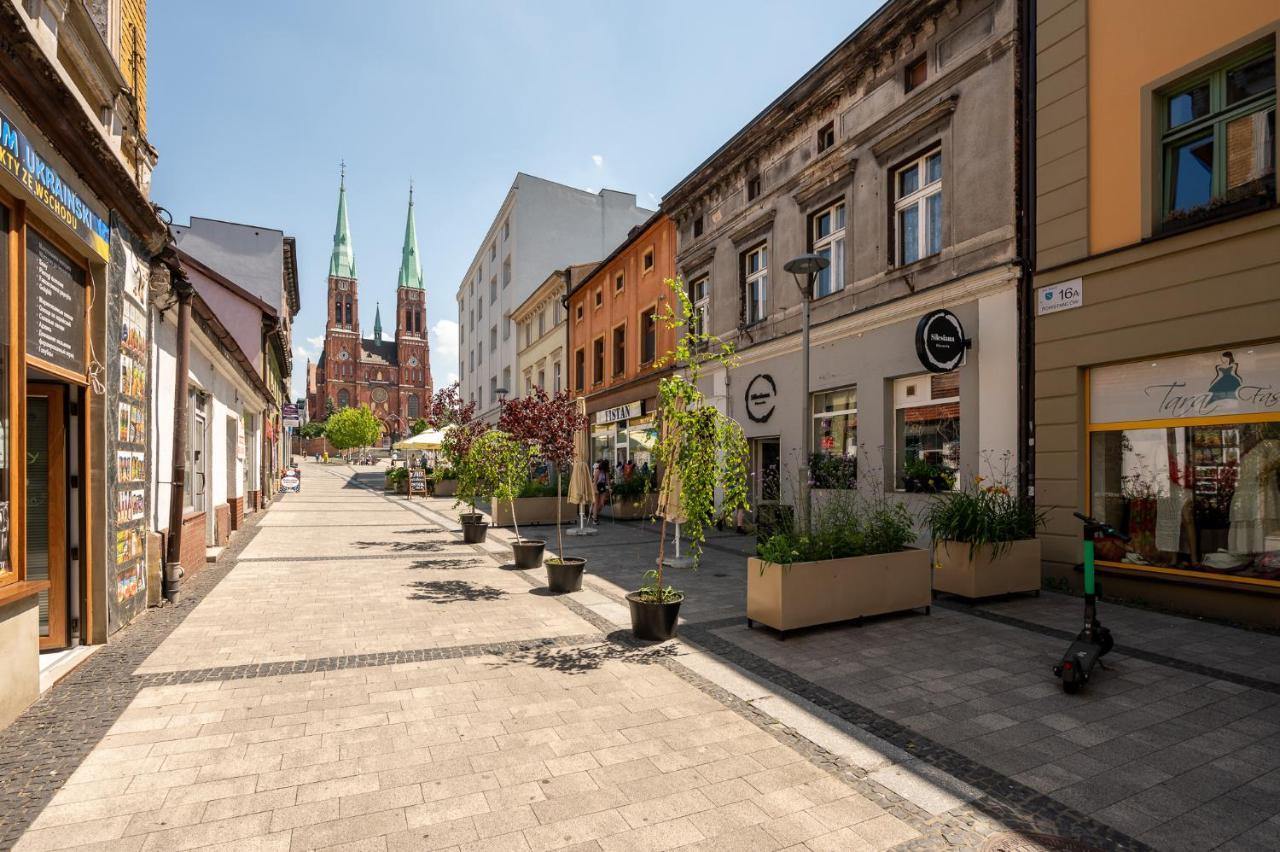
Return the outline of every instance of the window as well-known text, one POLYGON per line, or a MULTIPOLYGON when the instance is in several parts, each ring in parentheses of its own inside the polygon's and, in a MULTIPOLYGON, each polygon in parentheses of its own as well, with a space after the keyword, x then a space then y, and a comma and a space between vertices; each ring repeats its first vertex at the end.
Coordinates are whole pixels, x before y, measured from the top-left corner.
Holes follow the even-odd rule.
POLYGON ((600 308, 603 304, 603 287, 596 287, 594 294, 594 304, 595 308, 600 308))
POLYGON ((501 387, 504 393, 510 393, 511 385, 511 367, 504 367, 502 377, 503 382, 501 387))
POLYGON ((512 278, 512 269, 510 256, 504 259, 502 274, 502 285, 505 289, 511 282, 512 278))
POLYGON ((504 219, 502 227, 502 238, 504 242, 509 238, 510 230, 509 219, 504 219))
POLYGON ((620 293, 623 291, 625 283, 625 277, 623 271, 619 271, 614 275, 615 294, 620 293))
POLYGON ((407 414, 410 419, 416 419, 420 417, 420 402, 419 397, 415 394, 409 394, 407 404, 407 414))
POLYGON ((895 477, 898 488, 908 491, 927 492, 949 490, 955 487, 960 463, 960 409, 958 372, 943 374, 925 374, 899 379, 894 384, 895 424, 895 477))
POLYGON ((478 299, 476 306, 476 313, 477 319, 483 320, 483 315, 484 303, 483 299, 478 299))
POLYGON ((920 57, 906 66, 904 73, 904 91, 909 93, 923 84, 927 79, 927 55, 920 57))
POLYGON ((705 275, 692 281, 689 285, 689 290, 688 294, 693 310, 689 331, 695 335, 704 335, 709 333, 708 319, 709 321, 709 277, 705 275))
POLYGON ((553 393, 560 394, 562 387, 562 373, 561 362, 557 360, 558 361, 553 362, 553 393))
POLYGON ((576 391, 580 393, 584 390, 585 382, 585 350, 579 347, 574 354, 574 382, 576 391))
POLYGON ((476 362, 476 354, 474 350, 469 350, 469 370, 474 371, 476 362))
POLYGON ((474 308, 469 311, 469 328, 474 330, 475 324, 475 312, 474 308))
POLYGON ((743 254, 744 293, 743 304, 746 324, 751 324, 765 320, 767 313, 768 265, 768 244, 762 244, 743 254))
POLYGON ((857 464, 857 412, 856 387, 850 387, 814 394, 812 398, 812 456, 810 460, 810 477, 815 488, 856 488, 857 464))
POLYGON ((497 336, 497 326, 493 325, 490 329, 490 351, 496 351, 498 339, 497 336))
POLYGON ((618 376, 624 373, 626 362, 626 329, 625 324, 617 326, 613 331, 613 375, 618 376))
POLYGON ((344 388, 339 390, 337 403, 339 408, 346 408, 350 406, 350 395, 348 390, 344 388))
POLYGON ((592 380, 594 386, 602 383, 604 378, 605 362, 605 342, 603 337, 599 337, 593 343, 593 365, 592 380))
POLYGON ((1163 217, 1172 224, 1183 224, 1191 214, 1260 198, 1273 199, 1275 187, 1275 132, 1276 90, 1274 45, 1235 58, 1176 86, 1160 98, 1161 141, 1163 170, 1163 217))
POLYGON ((641 338, 640 364, 648 364, 654 361, 657 356, 656 350, 657 346, 657 306, 655 305, 643 311, 640 318, 641 338))
POLYGON ((531 396, 533 385, 531 372, 526 372, 524 376, 524 396, 531 396))
POLYGON ((491 304, 495 302, 497 297, 497 281, 496 277, 491 279, 489 290, 489 301, 491 304))
POLYGON ((576 306, 575 322, 582 322, 584 315, 584 305, 580 302, 576 306))
POLYGON ((704 221, 702 215, 699 215, 693 219, 692 229, 693 237, 697 238, 702 236, 704 232, 704 221))
POLYGON ((650 248, 645 251, 642 257, 642 268, 643 272, 648 272, 652 270, 654 266, 654 249, 650 248))
POLYGON ((483 364, 483 356, 484 350, 482 342, 476 351, 476 364, 483 364))
POLYGON ((489 380, 490 404, 492 405, 497 403, 498 399, 498 388, 496 376, 491 376, 489 380))
POLYGON ((844 285, 843 273, 845 268, 845 226, 846 208, 844 203, 840 202, 818 213, 811 217, 811 238, 812 252, 830 260, 829 267, 820 271, 815 282, 815 298, 821 298, 843 289, 844 285))
POLYGON ((538 313, 538 339, 545 335, 545 321, 546 313, 545 308, 538 313))
POLYGON ((935 150, 899 169, 894 174, 895 220, 897 243, 897 265, 906 265, 941 251, 943 218, 942 205, 942 156, 940 150, 935 150))
POLYGON ((537 376, 537 387, 545 390, 545 369, 539 369, 537 376))
POLYGON ((510 339, 511 320, 509 316, 503 318, 503 341, 510 339))
POLYGON ((753 201, 759 197, 761 189, 761 177, 757 174, 752 176, 747 180, 746 189, 747 201, 753 201))
POLYGON ((497 250, 497 245, 496 241, 491 244, 490 259, 495 261, 497 250))
POLYGON ((829 122, 818 131, 817 138, 817 149, 820 154, 835 145, 835 135, 834 122, 829 122))

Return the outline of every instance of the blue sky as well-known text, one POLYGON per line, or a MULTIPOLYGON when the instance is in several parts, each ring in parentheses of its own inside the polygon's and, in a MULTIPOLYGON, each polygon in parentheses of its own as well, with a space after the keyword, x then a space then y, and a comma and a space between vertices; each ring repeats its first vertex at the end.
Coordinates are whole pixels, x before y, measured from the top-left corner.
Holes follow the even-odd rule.
POLYGON ((391 0, 379 3, 221 0, 216 3, 156 2, 149 4, 149 137, 160 153, 152 197, 182 222, 195 215, 276 227, 297 238, 302 305, 295 327, 295 396, 303 395, 305 357, 317 355, 324 328, 326 276, 335 218, 339 160, 346 160, 351 225, 359 272, 361 329, 371 337, 375 303, 381 302, 389 329, 411 176, 427 290, 434 376, 438 384, 450 380, 456 368, 456 286, 518 170, 580 187, 635 192, 641 205, 653 208, 670 188, 865 19, 879 4, 868 0, 829 5, 738 0, 731 2, 430 2, 391 0))

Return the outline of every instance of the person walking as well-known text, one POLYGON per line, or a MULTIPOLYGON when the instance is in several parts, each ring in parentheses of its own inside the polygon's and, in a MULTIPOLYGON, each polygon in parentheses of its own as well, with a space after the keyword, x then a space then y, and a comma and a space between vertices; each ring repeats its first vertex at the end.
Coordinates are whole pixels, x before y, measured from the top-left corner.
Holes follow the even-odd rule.
POLYGON ((598 525, 599 516, 607 497, 609 489, 608 463, 602 459, 597 462, 594 473, 594 479, 596 492, 593 507, 591 522, 598 525))

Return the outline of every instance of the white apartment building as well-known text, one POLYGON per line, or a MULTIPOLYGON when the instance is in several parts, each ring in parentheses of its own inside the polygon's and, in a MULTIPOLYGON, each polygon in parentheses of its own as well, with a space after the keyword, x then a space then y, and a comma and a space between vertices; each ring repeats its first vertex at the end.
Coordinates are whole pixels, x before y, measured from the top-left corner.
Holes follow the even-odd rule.
POLYGON ((647 220, 654 212, 637 206, 635 195, 606 189, 592 193, 519 172, 489 228, 457 290, 459 337, 458 377, 463 398, 477 402, 477 415, 496 420, 501 389, 518 396, 523 387, 517 364, 518 343, 511 316, 556 269, 600 260, 625 239, 631 229, 647 220))

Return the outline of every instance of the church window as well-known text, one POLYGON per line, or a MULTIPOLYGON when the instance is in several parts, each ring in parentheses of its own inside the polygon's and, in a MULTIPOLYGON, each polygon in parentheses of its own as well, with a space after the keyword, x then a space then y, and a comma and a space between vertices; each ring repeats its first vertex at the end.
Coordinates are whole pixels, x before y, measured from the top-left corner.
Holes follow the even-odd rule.
POLYGON ((350 396, 347 389, 341 389, 338 394, 338 406, 341 408, 347 408, 350 404, 350 396))
POLYGON ((409 418, 416 419, 420 416, 420 408, 419 397, 415 394, 410 394, 408 398, 408 405, 407 409, 409 418))

